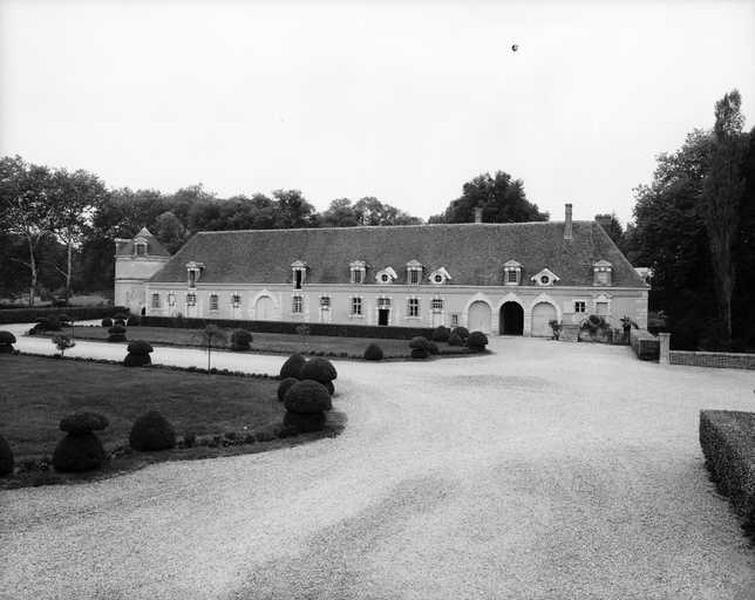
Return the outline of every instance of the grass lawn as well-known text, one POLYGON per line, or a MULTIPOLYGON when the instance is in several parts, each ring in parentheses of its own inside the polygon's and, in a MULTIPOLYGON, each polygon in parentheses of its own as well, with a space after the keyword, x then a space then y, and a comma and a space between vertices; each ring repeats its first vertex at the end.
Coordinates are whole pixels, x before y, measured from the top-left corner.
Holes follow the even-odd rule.
MULTIPOLYGON (((285 409, 277 400, 277 380, 221 375, 211 375, 161 369, 138 368, 29 356, 0 355, 0 369, 3 373, 3 385, 0 391, 0 432, 11 445, 17 466, 24 461, 38 461, 44 457, 51 457, 58 441, 66 434, 58 429, 61 418, 74 412, 91 411, 106 415, 111 425, 97 434, 108 453, 128 446, 129 433, 134 419, 151 409, 159 410, 173 425, 179 438, 191 432, 198 436, 235 435, 267 431, 271 444, 284 445, 302 440, 296 438, 275 440, 269 433, 282 422, 285 409)), ((237 446, 212 448, 200 447, 145 454, 125 452, 123 458, 112 459, 109 471, 129 470, 155 461, 257 451, 268 448, 264 442, 237 446)), ((65 480, 82 476, 62 476, 65 480)), ((17 485, 36 484, 22 481, 17 485)))
MULTIPOLYGON (((365 349, 372 342, 377 343, 383 350, 385 357, 409 357, 410 351, 407 340, 344 337, 338 336, 307 336, 305 342, 300 335, 253 332, 251 352, 277 353, 290 354, 296 352, 311 353, 320 352, 342 357, 362 357, 365 349)), ((203 346, 201 330, 160 327, 149 327, 133 326, 127 328, 127 339, 132 340, 142 339, 154 344, 167 344, 185 346, 203 346)), ((106 340, 108 336, 107 327, 75 327, 74 334, 76 338, 98 340, 106 340)), ((462 347, 454 347, 440 342, 439 347, 443 353, 466 354, 468 349, 462 347)), ((226 330, 228 341, 230 342, 231 330, 226 330)), ((70 335, 71 330, 67 328, 62 332, 70 335)))

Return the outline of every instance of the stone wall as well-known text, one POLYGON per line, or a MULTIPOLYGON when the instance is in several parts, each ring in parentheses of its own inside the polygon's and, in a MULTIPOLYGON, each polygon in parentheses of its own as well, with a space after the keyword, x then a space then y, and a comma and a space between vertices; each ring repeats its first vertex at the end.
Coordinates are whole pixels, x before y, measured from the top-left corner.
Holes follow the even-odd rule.
POLYGON ((722 368, 755 369, 755 354, 748 354, 713 352, 675 351, 671 350, 669 353, 669 363, 673 365, 681 365, 705 367, 722 368))

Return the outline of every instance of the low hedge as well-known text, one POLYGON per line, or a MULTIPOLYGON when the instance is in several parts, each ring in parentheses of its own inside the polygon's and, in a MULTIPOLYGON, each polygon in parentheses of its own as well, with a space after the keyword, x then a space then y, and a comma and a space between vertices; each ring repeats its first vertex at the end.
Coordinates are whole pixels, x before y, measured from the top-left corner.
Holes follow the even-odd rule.
POLYGON ((755 540, 755 413, 717 410, 702 410, 700 414, 699 437, 707 468, 720 493, 729 497, 731 503, 738 514, 744 518, 743 528, 748 535, 755 540))
POLYGON ((28 323, 33 322, 42 317, 46 318, 52 315, 56 316, 63 314, 70 316, 73 320, 78 321, 100 319, 111 316, 114 310, 119 310, 124 312, 128 312, 128 308, 120 307, 67 307, 58 309, 50 307, 31 307, 25 308, 4 309, 0 311, 0 324, 11 323, 28 323))

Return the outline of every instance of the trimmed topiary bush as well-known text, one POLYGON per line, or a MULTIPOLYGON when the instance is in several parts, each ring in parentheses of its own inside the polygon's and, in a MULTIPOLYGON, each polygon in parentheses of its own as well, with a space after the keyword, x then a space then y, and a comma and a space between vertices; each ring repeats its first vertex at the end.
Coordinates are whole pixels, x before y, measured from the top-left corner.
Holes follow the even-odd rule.
POLYGON ((425 359, 429 357, 429 353, 426 349, 422 348, 413 348, 411 351, 411 359, 425 359))
POLYGON ((379 361, 383 359, 384 355, 383 351, 381 347, 375 343, 370 343, 367 347, 364 352, 364 356, 365 360, 372 361, 379 361))
POLYGON ((0 477, 12 474, 14 467, 14 458, 12 450, 10 446, 4 437, 0 436, 0 477))
POLYGON ((278 386, 277 395, 279 401, 283 402, 286 394, 291 387, 300 380, 293 377, 289 377, 282 380, 278 386))
POLYGON ((448 341, 449 346, 462 346, 464 343, 463 339, 455 332, 450 334, 448 341))
POLYGON ((333 396, 335 392, 335 388, 333 382, 329 381, 322 384, 324 385, 331 397, 332 396, 333 396))
POLYGON ((426 338, 422 336, 418 336, 411 339, 409 343, 409 348, 414 349, 420 349, 424 350, 429 353, 430 349, 431 342, 426 338))
POLYGON ((125 321, 128 317, 127 313, 122 312, 118 312, 113 315, 113 320, 123 320, 125 321))
POLYGON ((326 418, 324 413, 302 414, 290 412, 287 411, 284 416, 284 426, 295 430, 300 433, 304 433, 320 431, 324 428, 326 418))
POLYGON ((469 349, 475 352, 480 352, 484 351, 488 343, 488 339, 486 335, 479 331, 472 331, 466 341, 466 344, 469 349))
POLYGON ((281 368, 279 376, 282 379, 290 377, 298 379, 302 379, 301 374, 302 367, 306 364, 307 360, 301 353, 295 353, 286 360, 281 368))
POLYGON ((126 328, 122 325, 115 325, 107 330, 109 334, 108 339, 109 342, 121 342, 126 341, 126 328))
POLYGON ((124 365, 128 367, 136 367, 150 365, 151 363, 151 357, 148 355, 153 352, 153 347, 147 341, 141 340, 134 340, 127 345, 128 353, 124 360, 124 365))
POLYGON ((130 446, 135 450, 140 451, 159 451, 174 448, 176 444, 176 438, 174 429, 165 417, 157 411, 153 410, 137 418, 132 427, 129 437, 130 446))
POLYGON ((236 329, 231 336, 231 349, 235 351, 240 351, 249 350, 253 337, 249 331, 242 329, 236 329))
POLYGON ((431 355, 438 355, 439 353, 439 349, 438 345, 434 342, 433 341, 429 341, 427 348, 428 353, 431 355))
POLYGON ((109 328, 113 326, 113 321, 111 318, 107 317, 103 318, 101 322, 101 326, 104 328, 109 328))
POLYGON ((60 421, 59 428, 68 434, 58 444, 54 452, 52 461, 55 469, 61 472, 81 472, 99 468, 104 462, 106 457, 103 446, 94 431, 105 429, 109 424, 107 418, 97 413, 83 412, 66 416, 60 421))
POLYGON ((324 384, 337 378, 337 371, 331 362, 327 359, 319 357, 315 357, 305 363, 301 370, 301 379, 305 380, 307 379, 316 381, 324 384))
POLYGON ((284 404, 287 410, 294 413, 303 414, 310 414, 323 412, 332 408, 332 401, 327 389, 321 383, 311 380, 302 380, 292 385, 287 392, 284 398, 284 404))
POLYGON ((437 342, 447 342, 449 338, 451 331, 448 327, 441 325, 434 329, 432 335, 432 341, 437 342))
POLYGON ((16 339, 13 333, 8 331, 0 331, 0 354, 5 353, 13 353, 14 349, 12 344, 16 343, 16 339))
POLYGON ((465 327, 461 326, 457 326, 451 330, 451 334, 455 334, 459 336, 463 340, 461 341, 466 341, 470 334, 469 330, 465 327))
POLYGON ((153 352, 153 348, 151 344, 144 340, 134 340, 129 343, 127 347, 127 351, 132 354, 141 355, 147 355, 153 352))

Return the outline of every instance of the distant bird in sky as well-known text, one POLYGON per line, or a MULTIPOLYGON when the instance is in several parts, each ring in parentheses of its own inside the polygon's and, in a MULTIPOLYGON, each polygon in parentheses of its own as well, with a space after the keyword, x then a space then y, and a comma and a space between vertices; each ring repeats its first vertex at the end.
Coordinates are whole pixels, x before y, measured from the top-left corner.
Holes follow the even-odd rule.
POLYGON ((519 47, 518 44, 514 44, 511 46, 511 50, 514 52, 516 52, 517 51, 519 47))

